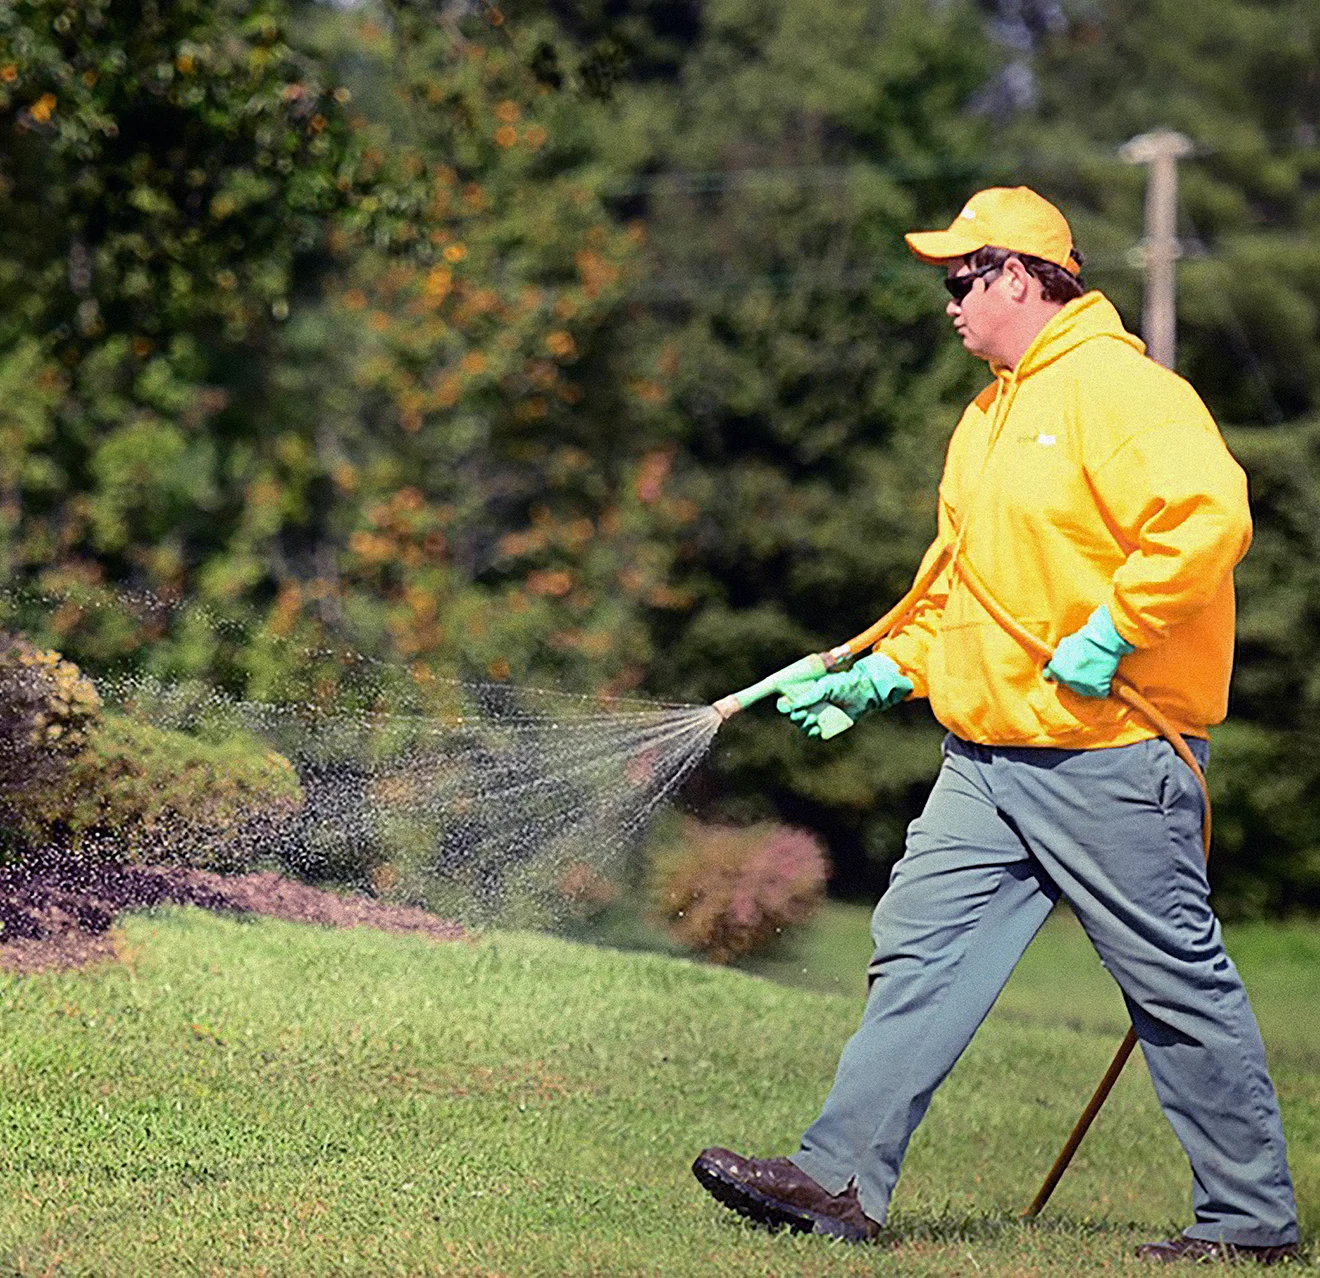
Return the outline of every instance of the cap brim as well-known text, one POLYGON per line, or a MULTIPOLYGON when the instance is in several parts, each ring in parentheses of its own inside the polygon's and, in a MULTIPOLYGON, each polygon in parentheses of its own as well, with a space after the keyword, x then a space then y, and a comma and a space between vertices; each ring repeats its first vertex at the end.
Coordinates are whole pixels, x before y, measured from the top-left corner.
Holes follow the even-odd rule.
POLYGON ((921 260, 934 264, 939 264, 968 255, 986 246, 983 238, 961 235, 951 230, 907 233, 904 238, 911 251, 921 260))

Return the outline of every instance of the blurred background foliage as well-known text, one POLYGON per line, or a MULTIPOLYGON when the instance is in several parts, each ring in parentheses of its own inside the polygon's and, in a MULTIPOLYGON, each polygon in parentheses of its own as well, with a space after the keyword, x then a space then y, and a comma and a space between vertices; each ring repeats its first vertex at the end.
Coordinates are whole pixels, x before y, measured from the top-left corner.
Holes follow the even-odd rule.
MULTIPOLYGON (((1088 276, 1139 326, 1143 174, 1116 155, 1129 136, 1164 124, 1189 134, 1200 149, 1182 168, 1179 366, 1203 392, 1252 478, 1258 539, 1241 571, 1242 621, 1233 719, 1216 737, 1217 893, 1230 913, 1320 908, 1320 682, 1311 659, 1320 626, 1320 346, 1320 10, 1299 0, 866 0, 441 0, 173 0, 0 0, 0 558, 15 619, 93 671, 211 680, 238 696, 327 700, 381 695, 352 680, 363 655, 423 687, 436 673, 707 701, 864 627, 904 588, 934 527, 933 495, 948 432, 985 373, 951 340, 937 276, 902 249, 903 230, 945 224, 974 188, 1025 180, 1064 207, 1089 258, 1088 276)), ((733 720, 688 798, 705 816, 742 823, 777 818, 825 838, 837 894, 876 894, 938 763, 939 731, 920 705, 820 746, 768 713, 733 720)))

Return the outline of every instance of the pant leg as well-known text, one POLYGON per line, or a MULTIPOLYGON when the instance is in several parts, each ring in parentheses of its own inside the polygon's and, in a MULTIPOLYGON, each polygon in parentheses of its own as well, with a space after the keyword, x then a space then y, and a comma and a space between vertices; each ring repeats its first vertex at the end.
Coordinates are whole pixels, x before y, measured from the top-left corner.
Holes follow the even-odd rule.
POLYGON ((1192 1164, 1195 1219, 1188 1236, 1249 1245, 1275 1245, 1297 1241, 1296 1211, 1279 1111, 1259 1032, 1241 979, 1223 947, 1220 929, 1211 909, 1200 836, 1203 800, 1194 778, 1164 741, 1154 740, 1132 746, 1090 751, 1003 751, 993 791, 1028 845, 1068 900, 1127 1001, 1159 1101, 1192 1164))
POLYGON ((988 1012, 1024 949, 1046 918, 1058 893, 997 812, 981 773, 985 752, 954 742, 922 814, 909 828, 907 847, 872 918, 875 951, 870 968, 872 982, 861 1026, 843 1050, 833 1086, 819 1117, 806 1132, 792 1161, 831 1193, 839 1193, 856 1177, 861 1205, 870 1218, 883 1222, 907 1145, 933 1095, 988 1012))

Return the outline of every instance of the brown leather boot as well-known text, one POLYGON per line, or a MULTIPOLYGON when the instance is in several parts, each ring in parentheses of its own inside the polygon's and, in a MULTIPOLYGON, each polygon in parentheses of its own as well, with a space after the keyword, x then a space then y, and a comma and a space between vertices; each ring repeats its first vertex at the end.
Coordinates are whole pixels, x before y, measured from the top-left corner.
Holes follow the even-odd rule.
POLYGON ((1141 1259, 1161 1263, 1187 1262, 1205 1264, 1251 1261, 1262 1264, 1285 1263, 1299 1259, 1299 1247, 1295 1244, 1257 1246, 1219 1242, 1182 1236, 1166 1241, 1143 1244, 1136 1249, 1136 1256, 1141 1259))
POLYGON ((725 1206, 770 1229, 787 1228, 795 1232, 812 1232, 858 1242, 875 1240, 881 1227, 863 1213, 854 1183, 837 1195, 831 1195, 786 1158, 758 1159, 744 1157, 723 1148, 714 1147, 704 1150, 694 1162, 692 1171, 703 1187, 725 1206))

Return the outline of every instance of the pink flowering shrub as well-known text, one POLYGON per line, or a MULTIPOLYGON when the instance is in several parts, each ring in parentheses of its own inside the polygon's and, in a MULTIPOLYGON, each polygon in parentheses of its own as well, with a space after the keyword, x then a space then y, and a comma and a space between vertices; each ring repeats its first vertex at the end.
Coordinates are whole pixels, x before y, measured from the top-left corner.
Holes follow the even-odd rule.
POLYGON ((727 963, 768 943, 782 928, 805 922, 822 902, 828 871, 828 859, 818 839, 806 831, 768 822, 743 828, 688 821, 678 847, 656 859, 652 889, 655 909, 669 934, 677 941, 699 951, 712 962, 727 963))

